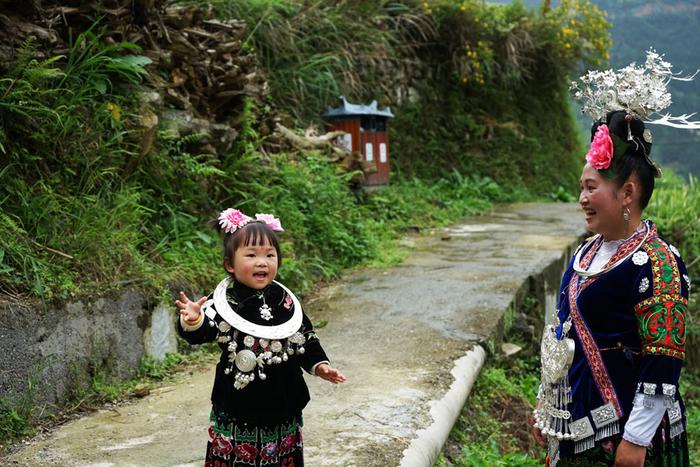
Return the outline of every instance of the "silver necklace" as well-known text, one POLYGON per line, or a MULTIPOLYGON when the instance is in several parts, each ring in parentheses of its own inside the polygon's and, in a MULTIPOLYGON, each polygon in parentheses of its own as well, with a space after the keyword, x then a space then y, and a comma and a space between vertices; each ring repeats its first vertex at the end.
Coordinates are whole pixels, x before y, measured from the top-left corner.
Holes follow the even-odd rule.
MULTIPOLYGON (((586 251, 591 244, 599 239, 600 234, 597 234, 582 247, 578 251, 574 259, 573 269, 579 276, 584 278, 595 277, 604 274, 618 266, 624 262, 636 252, 636 249, 631 250, 627 255, 607 267, 595 272, 585 270, 580 265, 580 260, 584 251, 586 251)), ((646 230, 643 238, 639 244, 642 245, 646 240, 650 231, 648 224, 644 222, 646 230)))
POLYGON ((277 281, 272 282, 281 287, 291 298, 294 305, 292 318, 279 325, 267 325, 257 324, 247 320, 234 311, 228 301, 226 290, 233 279, 229 275, 216 286, 213 299, 215 307, 208 308, 206 312, 209 317, 213 319, 217 314, 233 327, 246 334, 269 339, 280 339, 287 338, 293 334, 301 327, 302 323, 303 314, 301 305, 295 295, 285 286, 277 281))

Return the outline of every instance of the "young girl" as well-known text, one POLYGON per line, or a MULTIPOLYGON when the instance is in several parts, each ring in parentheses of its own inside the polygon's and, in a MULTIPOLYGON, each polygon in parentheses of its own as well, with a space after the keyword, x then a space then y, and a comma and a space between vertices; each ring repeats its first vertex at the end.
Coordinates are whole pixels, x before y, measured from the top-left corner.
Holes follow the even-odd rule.
POLYGON ((192 345, 217 340, 222 351, 216 374, 211 398, 212 406, 205 466, 273 466, 296 467, 303 466, 302 423, 301 411, 309 401, 309 393, 300 368, 335 384, 345 381, 343 374, 331 366, 314 330, 295 295, 283 285, 274 281, 281 259, 279 243, 274 231, 283 231, 279 220, 268 214, 256 214, 255 220, 235 209, 226 209, 218 219, 219 228, 224 231, 223 252, 225 269, 229 274, 209 296, 191 302, 182 291, 176 303, 180 313, 179 334, 192 345))

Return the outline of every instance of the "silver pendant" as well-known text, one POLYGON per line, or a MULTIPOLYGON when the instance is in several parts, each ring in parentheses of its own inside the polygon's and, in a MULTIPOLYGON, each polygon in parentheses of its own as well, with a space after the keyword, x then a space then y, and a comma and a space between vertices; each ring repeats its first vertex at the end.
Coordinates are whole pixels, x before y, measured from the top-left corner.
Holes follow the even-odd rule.
POLYGON ((252 336, 248 335, 244 337, 243 342, 246 347, 251 348, 253 347, 255 343, 255 338, 252 336))
POLYGON ((271 308, 265 303, 259 308, 260 313, 260 317, 265 320, 268 321, 273 318, 273 316, 271 312, 271 308))
MULTIPOLYGON (((541 345, 541 353, 542 375, 543 383, 555 384, 560 382, 566 375, 574 357, 575 345, 573 339, 565 337, 558 339, 556 335, 556 327, 558 327, 558 322, 554 325, 549 325, 545 327, 542 338, 541 345)), ((569 331, 565 329, 564 334, 569 331)))
POLYGON ((303 345, 306 341, 306 340, 305 336, 301 333, 299 332, 294 333, 289 339, 291 343, 299 345, 303 345))
POLYGON ((237 353, 235 358, 235 362, 236 366, 240 371, 244 372, 248 372, 252 371, 255 367, 257 363, 256 355, 253 351, 246 349, 237 353))

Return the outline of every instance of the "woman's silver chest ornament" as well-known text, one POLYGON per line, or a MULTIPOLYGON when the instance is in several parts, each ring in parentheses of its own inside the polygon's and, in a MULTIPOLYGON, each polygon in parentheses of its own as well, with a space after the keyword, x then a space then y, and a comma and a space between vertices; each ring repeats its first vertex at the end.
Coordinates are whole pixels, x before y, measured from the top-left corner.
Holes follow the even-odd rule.
POLYGON ((575 346, 573 339, 566 337, 572 325, 571 316, 562 325, 561 339, 557 337, 556 331, 560 323, 558 317, 555 317, 554 323, 546 325, 544 329, 541 344, 541 383, 538 393, 538 406, 534 411, 535 425, 549 440, 550 459, 556 460, 558 452, 558 442, 562 440, 571 440, 577 437, 571 430, 571 414, 567 409, 568 404, 572 402, 571 389, 568 379, 568 371, 573 361, 575 346))
POLYGON ((245 387, 256 378, 256 369, 258 378, 263 381, 267 379, 265 371, 265 366, 286 363, 291 355, 296 354, 300 355, 305 353, 304 345, 308 339, 301 332, 297 332, 286 339, 273 340, 246 335, 242 339, 243 348, 239 350, 239 331, 234 329, 226 322, 222 321, 218 325, 219 332, 218 343, 227 344, 228 356, 228 362, 223 372, 228 375, 235 370, 234 379, 234 389, 241 389, 245 387))

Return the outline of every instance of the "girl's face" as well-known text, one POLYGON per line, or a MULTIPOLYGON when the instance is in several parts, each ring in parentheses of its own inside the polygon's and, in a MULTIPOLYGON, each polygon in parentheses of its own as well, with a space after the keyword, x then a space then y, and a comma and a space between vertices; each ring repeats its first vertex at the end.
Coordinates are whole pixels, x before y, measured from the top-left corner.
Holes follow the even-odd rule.
POLYGON ((236 280, 253 289, 263 289, 275 279, 278 268, 278 258, 276 249, 266 238, 262 243, 257 245, 242 245, 234 251, 233 260, 233 264, 226 263, 225 267, 227 271, 233 274, 236 280))
POLYGON ((591 231, 602 235, 605 240, 613 240, 625 238, 626 234, 625 222, 623 216, 625 206, 622 201, 623 197, 614 182, 604 177, 594 168, 587 163, 583 169, 580 181, 580 190, 579 203, 584 212, 587 228, 591 231))

